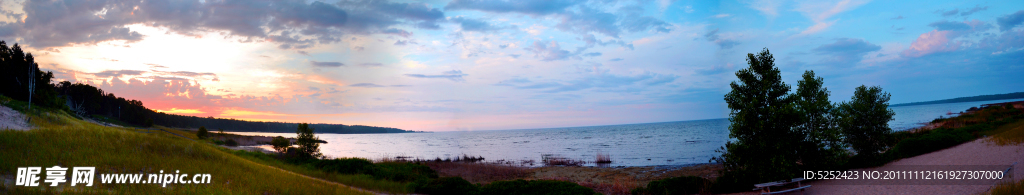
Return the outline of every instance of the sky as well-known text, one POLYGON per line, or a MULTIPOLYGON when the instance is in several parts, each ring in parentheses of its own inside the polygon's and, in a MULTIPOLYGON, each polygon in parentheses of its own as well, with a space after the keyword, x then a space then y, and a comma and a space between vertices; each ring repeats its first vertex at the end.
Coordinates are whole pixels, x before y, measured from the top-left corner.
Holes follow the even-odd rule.
POLYGON ((729 111, 723 99, 738 70, 747 67, 745 55, 769 48, 786 83, 794 87, 802 72, 810 69, 823 78, 832 102, 848 101, 857 85, 879 86, 892 95, 891 104, 1024 91, 1024 1, 929 1, 811 0, 805 1, 569 0, 281 1, 226 0, 222 1, 142 0, 54 1, 0 1, 0 38, 10 45, 16 43, 35 56, 41 69, 54 72, 56 79, 92 84, 123 98, 141 100, 147 108, 167 113, 251 120, 382 126, 421 131, 463 131, 586 126, 727 118, 729 111))

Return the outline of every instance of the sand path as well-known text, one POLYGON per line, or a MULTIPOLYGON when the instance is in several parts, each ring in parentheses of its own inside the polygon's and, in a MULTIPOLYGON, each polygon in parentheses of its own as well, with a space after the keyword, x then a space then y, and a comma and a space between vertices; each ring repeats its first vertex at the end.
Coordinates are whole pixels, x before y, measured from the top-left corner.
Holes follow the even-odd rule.
MULTIPOLYGON (((986 139, 979 139, 950 148, 914 157, 891 162, 880 168, 882 169, 905 165, 1000 165, 1009 168, 1011 164, 1018 163, 1012 169, 1013 178, 1004 179, 1004 181, 1019 181, 1024 178, 1024 145, 1014 145, 1000 146, 990 142, 986 139)), ((836 180, 821 180, 807 183, 813 186, 803 193, 808 194, 930 194, 980 194, 986 192, 997 184, 996 181, 986 185, 841 185, 850 181, 836 180)), ((878 168, 856 169, 859 170, 873 170, 878 168)))
POLYGON ((27 123, 25 115, 19 112, 5 106, 0 105, 0 130, 6 129, 21 130, 27 130, 31 129, 31 125, 27 123))

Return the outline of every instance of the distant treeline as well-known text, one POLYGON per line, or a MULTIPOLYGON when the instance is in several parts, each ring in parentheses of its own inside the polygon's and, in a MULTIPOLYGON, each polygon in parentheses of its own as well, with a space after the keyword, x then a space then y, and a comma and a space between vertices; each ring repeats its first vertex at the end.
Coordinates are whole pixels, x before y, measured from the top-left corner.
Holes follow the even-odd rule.
POLYGON ((921 105, 938 104, 951 103, 970 102, 983 101, 1000 100, 1009 99, 1017 99, 1024 98, 1024 92, 1017 92, 1015 93, 1000 94, 988 95, 984 95, 968 97, 964 97, 942 100, 919 102, 908 103, 898 104, 891 105, 890 107, 908 106, 921 105))
MULTIPOLYGON (((246 121, 243 120, 188 116, 161 113, 157 113, 152 116, 156 124, 170 127, 197 128, 201 126, 211 130, 238 131, 251 132, 271 132, 294 133, 298 127, 298 123, 268 122, 246 121)), ((342 134, 365 133, 399 133, 414 132, 395 128, 355 125, 327 124, 309 124, 309 128, 314 128, 316 133, 337 133, 342 134)))
MULTIPOLYGON (((145 107, 141 101, 122 98, 91 85, 66 81, 55 83, 51 82, 54 77, 52 72, 39 70, 32 54, 24 52, 17 43, 10 47, 4 41, 0 40, 0 95, 6 96, 16 100, 26 101, 35 106, 45 108, 63 110, 85 117, 102 117, 118 120, 128 124, 146 127, 156 125, 184 128, 197 128, 201 126, 211 129, 230 131, 273 132, 295 132, 298 124, 294 123, 245 121, 243 120, 188 116, 156 112, 145 107)), ((309 124, 318 133, 393 133, 414 132, 395 128, 369 126, 332 124, 309 124)))

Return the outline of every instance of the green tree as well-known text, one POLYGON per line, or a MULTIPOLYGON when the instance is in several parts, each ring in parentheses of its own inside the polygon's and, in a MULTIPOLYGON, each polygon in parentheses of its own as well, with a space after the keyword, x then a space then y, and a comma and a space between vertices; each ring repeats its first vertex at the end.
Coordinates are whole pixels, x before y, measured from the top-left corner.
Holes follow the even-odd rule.
POLYGON ((814 71, 808 70, 802 76, 802 80, 798 81, 798 86, 794 95, 796 99, 796 108, 800 116, 800 121, 794 126, 795 130, 807 136, 802 145, 800 151, 800 158, 804 165, 804 170, 825 170, 841 164, 847 155, 846 148, 843 138, 842 133, 836 125, 835 107, 828 98, 830 93, 827 88, 823 87, 823 79, 820 77, 816 77, 814 71))
POLYGON ((309 127, 308 123, 298 123, 297 134, 298 134, 296 142, 299 152, 306 157, 317 158, 321 157, 322 155, 319 150, 319 145, 318 138, 314 134, 314 129, 309 127))
POLYGON ((289 140, 281 136, 276 136, 278 137, 273 138, 271 142, 271 144, 276 151, 280 153, 281 153, 285 152, 288 147, 290 147, 291 144, 289 140))
POLYGON ((850 102, 845 102, 840 105, 838 109, 841 117, 839 124, 840 128, 845 136, 846 141, 858 154, 870 159, 875 159, 888 148, 888 139, 892 131, 888 125, 889 121, 893 120, 894 112, 888 108, 888 102, 890 99, 890 94, 883 92, 882 87, 874 86, 869 88, 862 85, 856 88, 854 95, 850 102))
POLYGON ((798 147, 805 137, 800 131, 796 131, 793 127, 799 119, 793 104, 795 97, 787 95, 791 87, 782 82, 779 69, 775 66, 773 57, 769 52, 767 48, 756 55, 752 54, 747 54, 747 61, 750 66, 735 73, 739 80, 730 84, 732 91, 725 95, 725 100, 731 110, 730 115, 730 137, 736 140, 728 142, 721 152, 722 156, 711 159, 722 163, 725 169, 726 179, 742 185, 760 182, 794 178, 800 170, 797 164, 798 158, 798 147))
POLYGON ((209 133, 207 129, 204 127, 202 126, 197 130, 196 135, 199 139, 204 139, 208 137, 209 137, 209 133))

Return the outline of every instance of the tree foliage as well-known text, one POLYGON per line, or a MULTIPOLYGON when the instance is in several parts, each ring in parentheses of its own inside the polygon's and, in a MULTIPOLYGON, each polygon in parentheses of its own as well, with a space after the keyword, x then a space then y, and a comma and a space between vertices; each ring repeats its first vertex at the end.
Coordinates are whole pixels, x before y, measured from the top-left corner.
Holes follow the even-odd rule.
POLYGON ((737 72, 738 81, 730 84, 732 91, 725 96, 725 100, 731 110, 730 115, 730 137, 736 139, 727 143, 721 157, 712 159, 723 163, 725 170, 741 183, 776 180, 793 178, 800 170, 795 163, 799 158, 797 146, 803 141, 805 136, 801 131, 797 131, 792 128, 799 120, 798 113, 792 105, 796 99, 788 94, 790 87, 781 80, 780 72, 774 63, 774 58, 766 48, 756 55, 748 54, 747 61, 750 66, 737 72))
POLYGON ((323 155, 320 153, 319 146, 318 137, 314 135, 314 129, 309 127, 308 123, 299 123, 297 130, 296 146, 297 144, 299 153, 306 157, 317 158, 321 157, 323 155))
POLYGON ((272 139, 271 144, 272 146, 277 152, 281 153, 285 152, 287 148, 291 146, 291 144, 289 140, 281 136, 277 136, 272 139))
POLYGON ((859 155, 863 155, 867 157, 876 157, 881 153, 888 149, 887 140, 892 131, 888 124, 889 121, 893 120, 894 112, 888 108, 888 102, 890 99, 890 94, 882 91, 882 87, 874 86, 869 88, 862 85, 856 88, 853 96, 850 102, 845 102, 840 105, 838 110, 841 116, 840 128, 845 136, 847 142, 859 155))
POLYGON ((808 70, 802 76, 802 80, 798 81, 798 87, 794 94, 795 98, 795 107, 800 116, 800 121, 793 127, 800 133, 806 135, 806 139, 803 142, 800 149, 800 161, 805 165, 805 169, 818 170, 827 170, 843 163, 843 159, 847 156, 846 148, 841 131, 837 128, 836 107, 828 98, 830 93, 827 88, 823 87, 823 78, 815 76, 814 71, 808 70))
POLYGON ((716 183, 717 188, 747 188, 750 184, 789 179, 799 176, 800 171, 833 169, 844 165, 850 158, 847 148, 851 147, 860 154, 874 156, 887 149, 889 129, 886 123, 892 120, 893 112, 886 107, 890 96, 879 87, 867 88, 863 86, 856 89, 853 100, 837 106, 829 100, 830 91, 824 85, 823 78, 815 76, 814 71, 806 71, 798 82, 797 90, 789 95, 790 87, 781 80, 780 70, 775 66, 772 54, 765 48, 759 54, 747 54, 748 67, 735 72, 738 80, 730 83, 731 91, 724 96, 730 110, 730 140, 720 151, 722 155, 711 159, 724 164, 723 174, 716 183))

